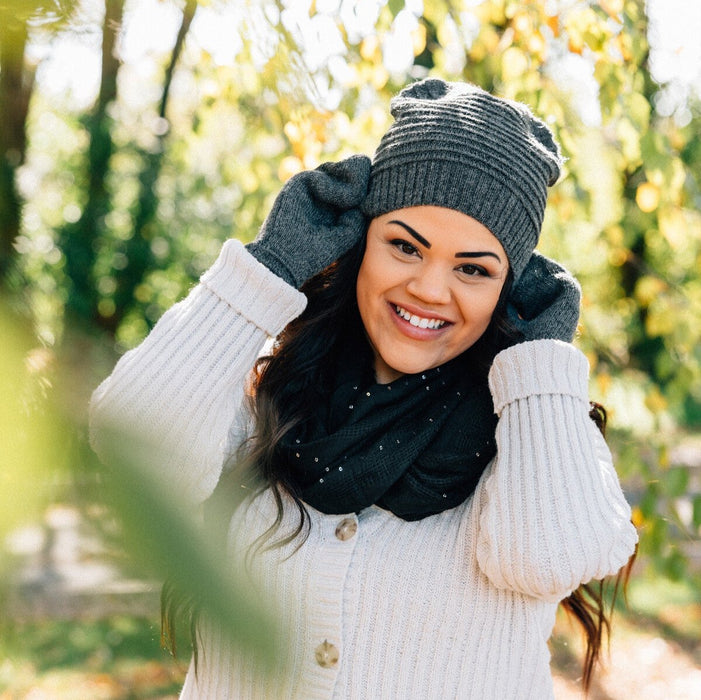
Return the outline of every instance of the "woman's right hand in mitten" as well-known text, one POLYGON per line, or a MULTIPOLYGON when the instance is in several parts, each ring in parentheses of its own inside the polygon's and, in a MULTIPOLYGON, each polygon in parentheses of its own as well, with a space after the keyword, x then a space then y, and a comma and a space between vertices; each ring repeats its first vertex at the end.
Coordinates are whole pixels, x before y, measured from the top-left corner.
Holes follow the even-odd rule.
POLYGON ((534 251, 525 269, 513 288, 508 301, 507 310, 509 319, 520 331, 524 341, 542 339, 558 339, 569 343, 573 340, 577 327, 581 295, 581 290, 578 282, 567 270, 558 263, 534 251))
POLYGON ((370 171, 370 159, 362 155, 356 155, 336 163, 324 163, 315 170, 298 173, 283 186, 255 241, 245 246, 252 255, 274 273, 298 289, 309 279, 346 253, 366 232, 366 220, 359 208, 367 193, 370 171))

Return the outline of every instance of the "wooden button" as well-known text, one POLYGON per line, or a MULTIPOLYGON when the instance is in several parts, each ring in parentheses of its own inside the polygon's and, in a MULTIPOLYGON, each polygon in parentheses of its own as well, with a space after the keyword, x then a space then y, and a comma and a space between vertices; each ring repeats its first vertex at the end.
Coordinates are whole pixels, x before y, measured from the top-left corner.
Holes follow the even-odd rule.
POLYGON ((318 664, 324 668, 332 668, 337 665, 339 658, 339 652, 337 647, 333 644, 328 642, 328 640, 324 640, 321 644, 319 644, 315 650, 315 657, 318 664))
POLYGON ((357 533, 357 521, 352 518, 343 518, 335 529, 335 536, 342 541, 346 541, 352 538, 357 533))

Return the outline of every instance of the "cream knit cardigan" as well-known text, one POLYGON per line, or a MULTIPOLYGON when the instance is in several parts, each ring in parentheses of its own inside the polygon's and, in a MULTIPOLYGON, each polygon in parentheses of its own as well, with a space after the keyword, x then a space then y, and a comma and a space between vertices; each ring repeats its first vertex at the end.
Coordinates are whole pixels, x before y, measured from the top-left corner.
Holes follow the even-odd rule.
MULTIPOLYGON (((458 507, 416 522, 406 522, 377 507, 345 515, 325 515, 312 509, 309 539, 294 553, 289 545, 255 557, 252 571, 290 638, 277 671, 267 678, 258 673, 254 662, 231 650, 214 628, 203 628, 198 672, 189 671, 181 697, 220 700, 270 699, 543 700, 553 697, 548 645, 558 602, 583 582, 615 573, 632 554, 637 537, 607 446, 588 415, 588 367, 585 357, 572 346, 552 339, 521 343, 498 354, 489 377, 498 422, 496 455, 471 498, 458 507)), ((166 312, 142 345, 122 356, 111 375, 95 391, 91 405, 92 441, 99 453, 101 426, 115 423, 156 437, 170 449, 159 466, 194 502, 206 499, 217 482, 224 459, 240 440, 246 419, 240 407, 246 378, 267 337, 276 335, 305 307, 305 297, 264 268, 235 239, 226 242, 218 259, 189 296, 166 312)), ((232 525, 234 548, 242 549, 269 525, 275 512, 269 492, 236 512, 232 525)), ((295 514, 288 512, 282 530, 295 526, 295 514)))

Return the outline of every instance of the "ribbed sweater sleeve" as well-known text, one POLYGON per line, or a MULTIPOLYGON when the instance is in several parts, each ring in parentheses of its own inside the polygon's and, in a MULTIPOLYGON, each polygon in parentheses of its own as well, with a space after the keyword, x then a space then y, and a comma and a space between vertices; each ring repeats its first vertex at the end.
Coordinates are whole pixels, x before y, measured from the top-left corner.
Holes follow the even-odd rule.
POLYGON ((136 348, 124 354, 110 375, 93 393, 90 409, 90 434, 93 447, 99 455, 104 451, 103 439, 108 431, 117 430, 146 439, 158 449, 155 467, 191 502, 200 502, 210 495, 219 477, 223 461, 228 449, 228 436, 241 405, 246 377, 268 336, 275 336, 305 308, 306 298, 255 260, 236 239, 231 239, 224 244, 217 260, 187 297, 166 311, 146 339, 136 348))
POLYGON ((630 520, 631 510, 623 494, 606 443, 588 414, 588 365, 585 356, 570 344, 552 340, 539 340, 519 344, 501 352, 494 360, 489 379, 498 421, 496 434, 497 456, 479 494, 480 515, 477 548, 478 564, 494 585, 550 601, 561 600, 582 583, 616 573, 633 552, 638 536, 630 520))

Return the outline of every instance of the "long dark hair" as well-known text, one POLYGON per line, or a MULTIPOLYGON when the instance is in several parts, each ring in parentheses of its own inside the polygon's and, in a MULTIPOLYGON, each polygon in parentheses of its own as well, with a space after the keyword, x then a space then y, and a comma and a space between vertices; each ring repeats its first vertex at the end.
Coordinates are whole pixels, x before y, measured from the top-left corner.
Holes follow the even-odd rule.
MULTIPOLYGON (((356 301, 355 285, 365 248, 364 238, 338 261, 308 281, 302 289, 308 300, 306 309, 298 318, 289 323, 275 341, 271 353, 258 359, 254 367, 249 403, 255 430, 228 462, 214 492, 206 504, 208 512, 221 522, 223 532, 241 493, 250 493, 270 489, 277 507, 277 517, 252 545, 254 550, 284 545, 298 539, 298 547, 302 544, 309 526, 308 512, 295 487, 294 481, 275 458, 276 446, 284 435, 309 417, 312 405, 327 396, 335 359, 348 333, 364 333, 356 301), (299 516, 297 528, 283 537, 274 538, 281 524, 285 507, 295 508, 299 516)), ((584 668, 584 685, 588 688, 593 667, 598 658, 604 633, 610 631, 610 616, 605 607, 602 583, 598 589, 592 584, 583 585, 561 604, 581 624, 588 642, 584 668)), ((513 284, 510 270, 489 327, 477 343, 467 351, 471 370, 486 376, 494 358, 499 351, 519 340, 519 333, 508 320, 506 305, 513 284)), ((172 586, 165 584, 161 599, 161 643, 175 655, 175 620, 183 617, 187 619, 196 662, 197 656, 197 605, 183 598, 172 586)))
MULTIPOLYGON (((580 624, 586 643, 585 655, 583 660, 582 681, 584 688, 588 692, 591 682, 594 668, 598 661, 604 641, 610 638, 613 612, 618 593, 622 590, 625 597, 628 582, 637 554, 637 544, 635 551, 616 576, 612 577, 612 588, 608 605, 606 600, 607 596, 606 580, 599 580, 580 585, 577 589, 560 603, 563 609, 580 624)), ((606 409, 600 403, 590 402, 589 416, 595 423, 604 437, 606 437, 607 415, 606 409)))

